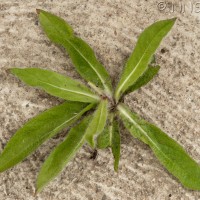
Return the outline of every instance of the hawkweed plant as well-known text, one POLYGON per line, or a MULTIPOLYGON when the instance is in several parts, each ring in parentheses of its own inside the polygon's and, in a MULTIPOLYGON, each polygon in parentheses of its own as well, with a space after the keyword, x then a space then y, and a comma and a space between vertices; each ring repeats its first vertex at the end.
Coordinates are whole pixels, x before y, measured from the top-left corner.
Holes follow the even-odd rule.
POLYGON ((37 9, 40 23, 45 33, 52 42, 65 48, 74 65, 76 70, 87 82, 87 86, 80 82, 69 77, 64 76, 53 71, 36 68, 26 68, 26 69, 14 68, 10 69, 12 73, 27 84, 31 86, 38 87, 52 95, 66 100, 65 102, 46 111, 33 118, 17 131, 7 144, 0 156, 0 171, 2 172, 12 167, 23 160, 40 146, 44 142, 57 134, 63 129, 72 126, 66 137, 49 155, 42 166, 37 178, 36 187, 37 192, 41 191, 44 187, 47 184, 59 174, 67 164, 75 155, 80 148, 86 143, 93 149, 98 149, 111 148, 114 159, 114 170, 117 171, 120 157, 120 135, 119 120, 121 120, 132 136, 142 141, 150 147, 163 166, 181 182, 184 187, 195 190, 200 190, 200 167, 186 152, 181 146, 161 130, 154 125, 149 123, 128 108, 123 102, 124 95, 134 91, 147 84, 158 72, 160 67, 153 64, 154 56, 155 52, 162 40, 172 28, 175 22, 176 18, 159 21, 146 28, 140 35, 133 52, 125 65, 119 81, 114 91, 109 75, 104 67, 97 59, 93 51, 89 45, 79 37, 75 36, 71 26, 62 19, 48 12, 37 9))

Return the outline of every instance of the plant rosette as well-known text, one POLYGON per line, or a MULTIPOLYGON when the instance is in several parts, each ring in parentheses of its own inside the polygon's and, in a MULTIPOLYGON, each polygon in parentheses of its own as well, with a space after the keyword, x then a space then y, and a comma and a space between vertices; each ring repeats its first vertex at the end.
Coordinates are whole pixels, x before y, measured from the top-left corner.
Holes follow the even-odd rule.
POLYGON ((98 149, 111 148, 114 159, 114 170, 117 171, 120 157, 120 133, 119 120, 121 120, 132 136, 143 142, 149 146, 162 165, 172 174, 187 188, 195 190, 200 190, 200 167, 186 152, 181 146, 161 130, 154 125, 146 121, 128 108, 123 102, 124 95, 135 91, 150 82, 157 74, 160 68, 155 62, 154 54, 162 40, 172 28, 175 22, 175 18, 156 22, 144 30, 139 37, 135 47, 124 67, 120 80, 114 90, 108 73, 101 63, 97 59, 91 47, 84 41, 75 35, 71 26, 62 19, 48 12, 37 9, 40 23, 45 33, 52 42, 65 48, 76 70, 87 83, 86 85, 69 77, 67 77, 53 71, 36 68, 12 68, 11 72, 28 85, 40 88, 52 95, 67 101, 42 113, 30 120, 14 134, 7 144, 0 156, 0 171, 2 172, 12 167, 22 161, 40 146, 44 142, 57 134, 63 129, 72 126, 65 139, 52 151, 43 164, 37 178, 36 187, 37 192, 41 191, 47 184, 59 174, 82 146, 85 142, 95 150, 98 149))

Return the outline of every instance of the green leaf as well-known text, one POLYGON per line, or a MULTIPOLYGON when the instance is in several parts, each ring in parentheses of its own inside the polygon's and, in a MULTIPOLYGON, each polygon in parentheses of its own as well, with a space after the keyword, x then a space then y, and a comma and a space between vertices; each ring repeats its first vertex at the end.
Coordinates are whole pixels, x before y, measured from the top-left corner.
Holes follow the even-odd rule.
POLYGON ((176 177, 177 177, 182 184, 189 189, 200 190, 200 167, 186 152, 180 145, 158 128, 142 119, 136 114, 130 111, 128 108, 121 104, 118 107, 119 112, 125 126, 130 132, 133 136, 141 140, 150 146, 156 156, 165 167, 170 172, 176 177))
POLYGON ((156 57, 154 53, 152 57, 151 57, 149 65, 153 65, 156 64, 156 57))
POLYGON ((111 147, 114 158, 114 170, 117 171, 118 171, 118 168, 120 156, 120 144, 121 142, 119 129, 118 122, 117 123, 116 119, 113 119, 112 123, 110 127, 111 143, 111 147))
POLYGON ((90 122, 86 131, 86 139, 89 145, 94 148, 96 144, 95 145, 94 136, 98 136, 103 130, 106 124, 107 117, 108 111, 108 101, 106 100, 102 100, 97 108, 97 109, 93 115, 93 117, 90 122))
POLYGON ((93 51, 89 45, 81 39, 75 36, 70 26, 62 19, 50 13, 46 12, 42 10, 38 10, 40 23, 45 32, 51 41, 55 43, 64 47, 68 53, 71 58, 74 65, 75 65, 76 69, 82 77, 88 81, 93 83, 98 86, 105 89, 108 94, 111 95, 111 81, 109 76, 106 70, 102 65, 97 59, 93 51))
POLYGON ((127 62, 125 66, 120 80, 117 86, 115 93, 115 98, 117 102, 120 98, 120 97, 131 85, 135 83, 138 78, 144 73, 148 66, 151 60, 154 53, 162 40, 170 30, 174 24, 175 22, 175 18, 172 19, 159 21, 146 28, 139 37, 138 41, 134 50, 127 62))
POLYGON ((147 69, 143 74, 143 75, 139 77, 135 83, 133 85, 129 87, 125 93, 126 94, 127 94, 136 90, 140 88, 150 82, 157 74, 160 68, 160 66, 154 66, 156 67, 149 65, 147 69))
POLYGON ((102 149, 104 149, 110 146, 111 146, 111 137, 112 133, 111 132, 113 124, 113 113, 109 113, 107 119, 108 117, 108 123, 106 123, 104 130, 98 135, 97 140, 97 148, 102 149))
POLYGON ((110 135, 109 128, 109 124, 107 123, 103 131, 98 135, 97 140, 97 148, 102 149, 104 149, 110 146, 110 135))
POLYGON ((108 122, 106 126, 104 129, 101 134, 100 133, 97 139, 97 147, 101 149, 108 148, 106 147, 111 147, 114 158, 114 170, 117 171, 118 169, 119 162, 120 156, 120 135, 119 131, 118 122, 114 118, 114 114, 113 113, 109 114, 108 118, 109 124, 108 122))
POLYGON ((66 165, 75 155, 80 148, 84 143, 85 139, 84 140, 85 132, 85 131, 89 122, 89 120, 91 116, 87 116, 89 117, 84 118, 81 122, 70 130, 65 140, 56 147, 55 148, 48 157, 42 166, 42 167, 38 175, 37 182, 37 192, 41 191, 43 187, 47 184, 53 179, 63 170, 66 165))
POLYGON ((91 92, 86 86, 79 82, 70 78, 57 73, 49 70, 45 70, 36 68, 28 68, 24 69, 14 68, 10 70, 12 71, 11 72, 24 82, 32 86, 38 87, 43 89, 48 93, 55 96, 62 98, 66 100, 74 101, 87 102, 94 102, 92 103, 99 101, 99 97, 91 92))
POLYGON ((5 148, 0 156, 0 172, 4 171, 11 167, 12 167, 24 159, 35 150, 43 143, 48 139, 52 137, 60 131, 73 123, 78 119, 87 111, 91 109, 95 105, 93 104, 88 105, 84 103, 74 102, 66 102, 62 104, 54 107, 46 111, 35 117, 26 123, 22 128, 17 131, 7 144, 5 148))

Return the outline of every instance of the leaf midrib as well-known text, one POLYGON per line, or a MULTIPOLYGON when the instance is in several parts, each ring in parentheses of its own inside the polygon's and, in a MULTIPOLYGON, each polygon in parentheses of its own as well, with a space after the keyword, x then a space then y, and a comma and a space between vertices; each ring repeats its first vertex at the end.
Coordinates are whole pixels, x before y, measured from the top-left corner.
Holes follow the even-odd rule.
POLYGON ((38 80, 39 82, 52 86, 52 87, 67 91, 73 93, 80 94, 84 96, 92 98, 96 100, 99 100, 99 97, 95 95, 90 95, 87 93, 80 92, 71 90, 65 88, 59 87, 44 81, 38 80))
MULTIPOLYGON (((67 159, 66 158, 63 165, 62 163, 62 166, 66 164, 65 163, 69 161, 70 159, 71 161, 71 159, 74 154, 80 147, 80 145, 81 147, 83 143, 84 145, 84 134, 83 136, 79 142, 80 143, 75 143, 78 145, 75 145, 75 146, 71 152, 71 153, 67 155, 69 155, 67 159)), ((67 139, 66 137, 65 141, 67 139)))
POLYGON ((133 70, 124 81, 119 88, 116 93, 116 97, 118 98, 118 96, 121 90, 133 74, 134 73, 141 62, 146 53, 149 48, 149 47, 153 42, 154 41, 156 36, 160 34, 160 33, 165 27, 169 25, 169 23, 164 26, 163 27, 160 31, 157 32, 157 34, 155 34, 153 38, 149 44, 148 45, 142 56, 133 70))
MULTIPOLYGON (((18 158, 21 156, 22 152, 27 150, 28 148, 28 151, 31 147, 35 146, 33 145, 35 144, 39 143, 37 142, 40 141, 45 138, 48 134, 50 134, 48 138, 47 139, 53 136, 51 136, 51 133, 55 133, 54 132, 65 124, 71 121, 78 116, 82 114, 81 113, 85 110, 85 107, 82 111, 81 109, 81 112, 80 112, 76 115, 72 117, 68 120, 58 126, 51 131, 50 131, 46 133, 35 142, 34 144, 30 145, 18 154, 18 158)), ((5 166, 9 163, 11 162, 9 160, 7 163, 6 161, 6 164, 3 165, 5 166)))
POLYGON ((128 118, 130 122, 132 122, 143 134, 144 132, 144 134, 148 139, 158 150, 158 151, 162 153, 162 154, 168 161, 174 165, 178 166, 176 167, 182 170, 182 168, 178 165, 176 163, 172 162, 170 158, 167 157, 157 145, 148 135, 142 127, 137 124, 137 122, 134 122, 136 121, 131 118, 131 117, 122 106, 119 105, 118 108, 121 113, 127 118, 128 118))
MULTIPOLYGON (((90 66, 97 75, 101 81, 106 91, 108 91, 110 94, 111 92, 107 85, 103 83, 105 82, 104 81, 100 74, 98 72, 93 66, 81 52, 66 38, 62 38, 65 40, 80 54, 83 58, 90 66)), ((56 31, 60 32, 59 29, 58 30, 56 26, 54 27, 56 30, 56 31)), ((72 35, 71 38, 75 37, 77 36, 72 35)), ((46 15, 45 17, 51 22, 46 15)))
MULTIPOLYGON (((56 174, 51 177, 48 181, 49 182, 54 179, 59 172, 60 171, 64 168, 62 167, 66 165, 66 163, 68 163, 70 161, 78 149, 80 149, 80 148, 84 143, 85 140, 84 135, 83 135, 81 139, 78 143, 76 143, 75 147, 73 149, 70 154, 67 155, 69 155, 62 164, 61 166, 60 164, 58 169, 57 167, 56 174)), ((42 188, 47 184, 45 181, 45 184, 41 186, 41 188, 39 187, 38 186, 38 190, 42 190, 40 189, 42 188)), ((47 169, 49 169, 50 165, 52 165, 52 162, 55 162, 52 160, 51 160, 50 164, 51 163, 47 169)), ((65 141, 67 139, 66 137, 65 141)), ((63 142, 65 142, 64 140, 63 142)), ((40 172, 41 174, 41 171, 40 172)), ((39 175, 38 176, 39 178, 39 175)))

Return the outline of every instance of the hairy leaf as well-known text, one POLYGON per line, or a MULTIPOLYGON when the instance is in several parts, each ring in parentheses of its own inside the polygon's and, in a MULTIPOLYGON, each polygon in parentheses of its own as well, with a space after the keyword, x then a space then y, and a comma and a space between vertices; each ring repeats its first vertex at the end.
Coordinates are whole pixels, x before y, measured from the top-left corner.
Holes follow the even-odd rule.
POLYGON ((65 140, 56 147, 55 148, 46 160, 42 166, 42 167, 38 175, 37 184, 37 192, 41 191, 43 187, 47 184, 59 174, 70 160, 71 160, 80 148, 84 143, 85 139, 84 140, 85 132, 85 131, 89 122, 89 120, 91 116, 87 116, 89 117, 84 118, 81 122, 70 130, 65 140))
POLYGON ((86 139, 89 145, 90 143, 91 147, 95 147, 96 143, 95 145, 94 137, 99 135, 103 130, 106 124, 108 109, 108 101, 106 100, 102 100, 97 108, 97 109, 94 114, 92 119, 87 128, 86 133, 86 139))
POLYGON ((64 47, 68 53, 71 58, 74 65, 75 65, 76 69, 82 77, 88 81, 93 83, 98 86, 105 89, 108 94, 111 95, 111 83, 110 78, 106 70, 102 65, 97 59, 93 51, 89 45, 81 39, 75 36, 70 26, 62 19, 52 14, 42 10, 38 10, 40 23, 45 32, 51 41, 55 43, 64 47))
POLYGON ((127 62, 125 66, 120 80, 117 86, 115 93, 115 98, 117 102, 124 91, 125 92, 131 85, 135 83, 138 78, 144 73, 148 66, 151 60, 154 53, 162 40, 170 30, 174 24, 175 22, 175 18, 172 19, 159 21, 146 28, 139 37, 138 41, 134 50, 127 62))
POLYGON ((150 82, 157 74, 160 68, 160 66, 154 66, 156 67, 149 65, 147 69, 143 74, 143 75, 139 77, 135 83, 131 86, 129 87, 125 93, 127 94, 136 90, 140 88, 150 82))
POLYGON ((141 140, 150 146, 156 156, 165 167, 170 172, 176 177, 177 177, 184 186, 191 189, 200 190, 200 167, 186 152, 180 145, 158 128, 142 119, 136 114, 130 111, 128 108, 121 104, 118 107, 119 112, 126 127, 130 132, 133 136, 141 140))
POLYGON ((97 102, 99 99, 99 97, 92 93, 86 86, 79 82, 70 78, 57 73, 49 70, 45 70, 36 68, 28 68, 24 69, 14 68, 10 70, 12 71, 11 72, 24 82, 32 86, 40 87, 50 94, 64 99, 67 100, 73 101, 88 102, 97 102))
POLYGON ((95 105, 93 104, 88 105, 84 103, 74 102, 66 102, 62 104, 54 107, 46 111, 35 117, 29 121, 20 129, 19 129, 9 141, 0 156, 0 172, 4 171, 20 162, 30 154, 36 149, 44 142, 48 139, 52 137, 56 134, 62 129, 67 127, 73 123, 83 115, 87 111, 91 109, 95 105))

